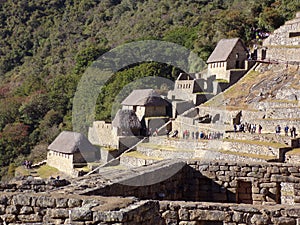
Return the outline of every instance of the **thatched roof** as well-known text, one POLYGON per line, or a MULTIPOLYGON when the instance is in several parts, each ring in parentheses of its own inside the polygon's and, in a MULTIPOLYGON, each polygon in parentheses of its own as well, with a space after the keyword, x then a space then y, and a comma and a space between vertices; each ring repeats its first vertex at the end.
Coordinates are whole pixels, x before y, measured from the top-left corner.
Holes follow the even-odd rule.
POLYGON ((96 152, 97 150, 88 140, 83 134, 75 132, 67 131, 62 131, 56 138, 48 147, 49 150, 52 150, 58 152, 67 154, 71 154, 77 152, 77 151, 84 152, 91 151, 96 152))
POLYGON ((152 89, 139 89, 137 90, 133 90, 127 98, 121 103, 122 105, 133 106, 166 106, 168 103, 163 98, 162 99, 158 93, 157 93, 152 89))
POLYGON ((141 129, 141 124, 137 116, 133 110, 126 110, 122 109, 124 110, 118 110, 118 111, 113 121, 112 122, 112 126, 115 127, 120 128, 124 130, 137 129, 141 129))
POLYGON ((209 57, 207 61, 207 63, 220 62, 227 61, 227 60, 235 46, 239 43, 241 43, 245 50, 246 52, 247 50, 247 48, 239 38, 235 38, 231 39, 221 39, 218 43, 211 55, 209 57))

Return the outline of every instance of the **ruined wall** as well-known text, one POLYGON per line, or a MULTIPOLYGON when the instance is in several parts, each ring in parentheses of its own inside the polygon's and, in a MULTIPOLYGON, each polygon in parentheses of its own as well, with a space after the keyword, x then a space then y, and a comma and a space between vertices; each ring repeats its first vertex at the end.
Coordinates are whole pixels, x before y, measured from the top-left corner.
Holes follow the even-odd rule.
MULTIPOLYGON (((119 205, 107 204, 108 199, 93 196, 91 197, 71 195, 72 196, 58 195, 34 194, 25 194, 19 193, 9 194, 0 194, 0 224, 57 224, 78 224, 82 225, 89 224, 125 224, 129 225, 144 224, 160 224, 159 206, 157 202, 151 201, 142 201, 138 202, 131 199, 124 199, 123 198, 123 203, 119 200, 119 205), (125 205, 124 202, 129 202, 125 205)), ((117 200, 115 199, 111 199, 112 202, 117 200)))
POLYGON ((111 124, 109 123, 105 123, 105 121, 94 121, 92 127, 89 127, 88 136, 89 141, 94 145, 105 146, 113 148, 117 148, 118 146, 118 142, 117 138, 112 131, 113 129, 111 124))
POLYGON ((194 225, 241 225, 252 224, 269 225, 273 224, 290 225, 295 225, 300 223, 299 214, 300 216, 300 207, 292 207, 284 206, 284 209, 280 206, 272 207, 264 206, 263 208, 255 206, 230 204, 217 204, 194 202, 184 202, 174 201, 176 202, 160 201, 160 213, 165 224, 194 225))
POLYGON ((286 183, 290 184, 294 187, 291 191, 294 195, 293 203, 297 203, 300 202, 300 196, 297 190, 298 184, 300 181, 299 174, 300 176, 300 166, 295 166, 288 164, 274 164, 263 163, 259 164, 251 163, 226 163, 228 162, 203 163, 195 161, 192 161, 187 164, 193 168, 194 168, 193 173, 189 179, 192 182, 188 185, 191 189, 186 192, 190 194, 185 198, 194 199, 200 199, 204 196, 211 195, 211 198, 218 202, 229 202, 233 200, 243 202, 250 196, 252 204, 274 204, 279 203, 286 198, 285 193, 282 193, 281 188, 281 183, 286 183), (242 184, 245 182, 251 184, 251 192, 239 199, 237 198, 238 194, 244 189, 239 187, 239 183, 242 184), (202 190, 201 179, 204 177, 211 180, 211 187, 207 187, 207 189, 202 190), (214 191, 210 194, 211 190, 220 190, 218 191, 214 191), (223 195, 218 195, 218 193, 223 193, 223 195), (199 176, 200 173, 203 177, 199 176))

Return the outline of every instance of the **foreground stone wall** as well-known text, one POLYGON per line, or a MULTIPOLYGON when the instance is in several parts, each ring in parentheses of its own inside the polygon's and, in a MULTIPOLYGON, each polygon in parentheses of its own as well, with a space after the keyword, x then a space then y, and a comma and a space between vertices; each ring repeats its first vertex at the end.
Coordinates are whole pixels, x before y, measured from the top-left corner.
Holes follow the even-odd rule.
POLYGON ((285 194, 281 191, 281 184, 287 183, 294 187, 290 192, 294 194, 293 199, 293 203, 300 203, 300 194, 297 190, 298 184, 300 181, 300 166, 296 166, 285 164, 275 164, 261 163, 260 165, 256 164, 250 164, 230 162, 216 162, 208 163, 196 161, 191 161, 187 163, 193 169, 187 178, 187 182, 188 189, 186 199, 190 199, 207 200, 219 202, 249 202, 247 197, 251 197, 250 203, 257 204, 279 204, 286 198, 285 194), (249 194, 244 196, 243 189, 245 184, 249 184, 251 189, 249 194), (209 182, 208 185, 202 185, 204 181, 209 182))
POLYGON ((205 224, 214 225, 241 225, 252 224, 269 225, 273 224, 282 225, 295 225, 300 223, 300 207, 279 206, 269 207, 267 206, 261 207, 245 205, 229 204, 218 204, 194 202, 180 202, 176 201, 174 202, 160 201, 160 212, 165 224, 192 225, 201 225, 205 224))
MULTIPOLYGON (((89 198, 82 196, 69 196, 63 195, 59 196, 55 195, 37 194, 28 194, 26 195, 18 193, 10 194, 0 194, 0 224, 33 224, 37 225, 48 224, 70 224, 74 225, 97 224, 126 224, 130 225, 141 224, 160 224, 159 207, 157 202, 153 201, 135 201, 132 199, 124 199, 114 206, 108 206, 110 200, 103 198, 94 196, 89 198)), ((117 200, 111 199, 112 203, 117 200)))

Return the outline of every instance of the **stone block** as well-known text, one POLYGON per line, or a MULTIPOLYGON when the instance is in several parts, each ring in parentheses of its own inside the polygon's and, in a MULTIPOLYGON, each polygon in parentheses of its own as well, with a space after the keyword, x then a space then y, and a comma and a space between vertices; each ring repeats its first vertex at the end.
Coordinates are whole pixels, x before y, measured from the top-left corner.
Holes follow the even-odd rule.
POLYGON ((8 200, 6 196, 0 196, 0 204, 2 205, 6 205, 8 200))
POLYGON ((231 171, 237 172, 241 171, 241 167, 239 166, 230 166, 229 169, 231 171))
POLYGON ((29 214, 35 211, 33 209, 31 206, 23 206, 20 210, 20 214, 29 214))
POLYGON ((179 225, 195 225, 200 224, 198 222, 194 221, 181 221, 180 220, 179 225))
POLYGON ((286 212, 288 216, 295 217, 300 217, 300 208, 290 208, 292 209, 287 209, 286 212))
POLYGON ((41 216, 37 214, 31 214, 27 215, 19 215, 17 216, 18 220, 22 221, 24 223, 28 223, 43 222, 43 220, 42 216, 41 216))
POLYGON ((250 220, 251 224, 260 225, 269 225, 270 223, 269 219, 266 215, 262 215, 256 214, 252 216, 250 220))
POLYGON ((55 199, 47 196, 39 196, 36 201, 36 206, 44 208, 54 208, 55 206, 55 199))
POLYGON ((48 209, 48 213, 50 217, 50 218, 59 219, 64 219, 69 218, 69 210, 67 209, 57 208, 59 209, 48 209))
POLYGON ((178 213, 176 211, 172 211, 168 210, 162 213, 162 217, 165 219, 172 219, 177 220, 178 218, 178 213))
POLYGON ((273 188, 277 186, 276 183, 261 183, 258 185, 262 188, 273 188))
POLYGON ((299 172, 298 168, 294 167, 289 167, 288 170, 288 172, 293 173, 298 173, 299 172))
POLYGON ((0 205, 0 215, 6 214, 5 213, 6 209, 4 205, 0 205))
POLYGON ((92 220, 93 216, 92 217, 92 212, 91 210, 87 208, 82 207, 80 208, 75 208, 71 210, 70 217, 72 221, 81 221, 92 220))
POLYGON ((181 220, 188 220, 189 218, 189 210, 187 209, 179 209, 178 213, 180 221, 181 220))
POLYGON ((72 208, 79 207, 82 205, 82 200, 80 199, 69 199, 68 202, 68 207, 72 208))
POLYGON ((231 218, 230 214, 223 211, 211 210, 200 210, 196 209, 198 210, 190 210, 190 220, 200 220, 217 221, 230 221, 231 219, 231 218))
POLYGON ((27 195, 17 195, 13 196, 12 200, 12 204, 17 205, 26 206, 30 206, 31 204, 31 197, 27 195))
POLYGON ((7 223, 11 223, 16 222, 16 215, 10 214, 4 214, 6 215, 1 215, 0 218, 7 223))
POLYGON ((59 208, 67 208, 68 206, 68 200, 70 199, 64 198, 59 198, 57 199, 56 200, 56 207, 59 208))
POLYGON ((220 166, 220 170, 224 171, 228 171, 229 169, 229 167, 227 166, 220 166))
POLYGON ((10 205, 6 207, 6 214, 19 214, 19 212, 18 208, 14 205, 10 205))
POLYGON ((272 219, 271 217, 271 222, 272 222, 276 225, 296 225, 296 220, 292 218, 280 217, 276 218, 278 217, 273 217, 272 219))

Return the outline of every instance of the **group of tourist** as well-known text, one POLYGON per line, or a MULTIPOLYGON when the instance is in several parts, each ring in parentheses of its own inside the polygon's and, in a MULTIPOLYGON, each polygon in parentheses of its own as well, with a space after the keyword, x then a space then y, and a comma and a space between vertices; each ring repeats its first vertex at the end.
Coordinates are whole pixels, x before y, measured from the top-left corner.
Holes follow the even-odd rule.
POLYGON ((31 169, 32 165, 32 162, 27 160, 26 159, 23 163, 23 166, 28 169, 31 169))
MULTIPOLYGON (((293 138, 296 138, 297 134, 296 132, 296 128, 297 127, 293 126, 290 128, 287 124, 284 128, 284 130, 285 136, 289 136, 289 132, 290 132, 290 136, 293 138)), ((279 135, 280 135, 281 131, 281 126, 279 125, 278 124, 275 128, 275 133, 279 135)))
MULTIPOLYGON (((246 131, 252 134, 256 133, 257 130, 260 135, 261 133, 263 128, 262 127, 259 123, 259 125, 255 124, 247 123, 247 121, 244 125, 244 123, 238 124, 234 124, 234 132, 246 132, 246 131)), ((289 136, 289 132, 292 138, 296 138, 297 134, 296 132, 296 128, 297 127, 293 126, 290 128, 287 124, 284 128, 284 130, 285 136, 289 136)), ((281 134, 281 131, 282 129, 280 125, 277 125, 275 128, 275 133, 279 135, 281 134)))
POLYGON ((201 139, 209 139, 207 140, 216 139, 222 139, 223 137, 223 133, 219 132, 212 132, 206 133, 202 131, 198 131, 194 132, 195 131, 190 132, 189 130, 185 130, 184 132, 183 130, 183 136, 182 134, 183 139, 201 139))
POLYGON ((259 123, 259 125, 255 124, 247 123, 247 121, 244 125, 244 123, 238 124, 234 124, 234 132, 246 132, 246 131, 252 134, 257 132, 257 130, 260 135, 261 133, 263 128, 262 127, 259 123))

